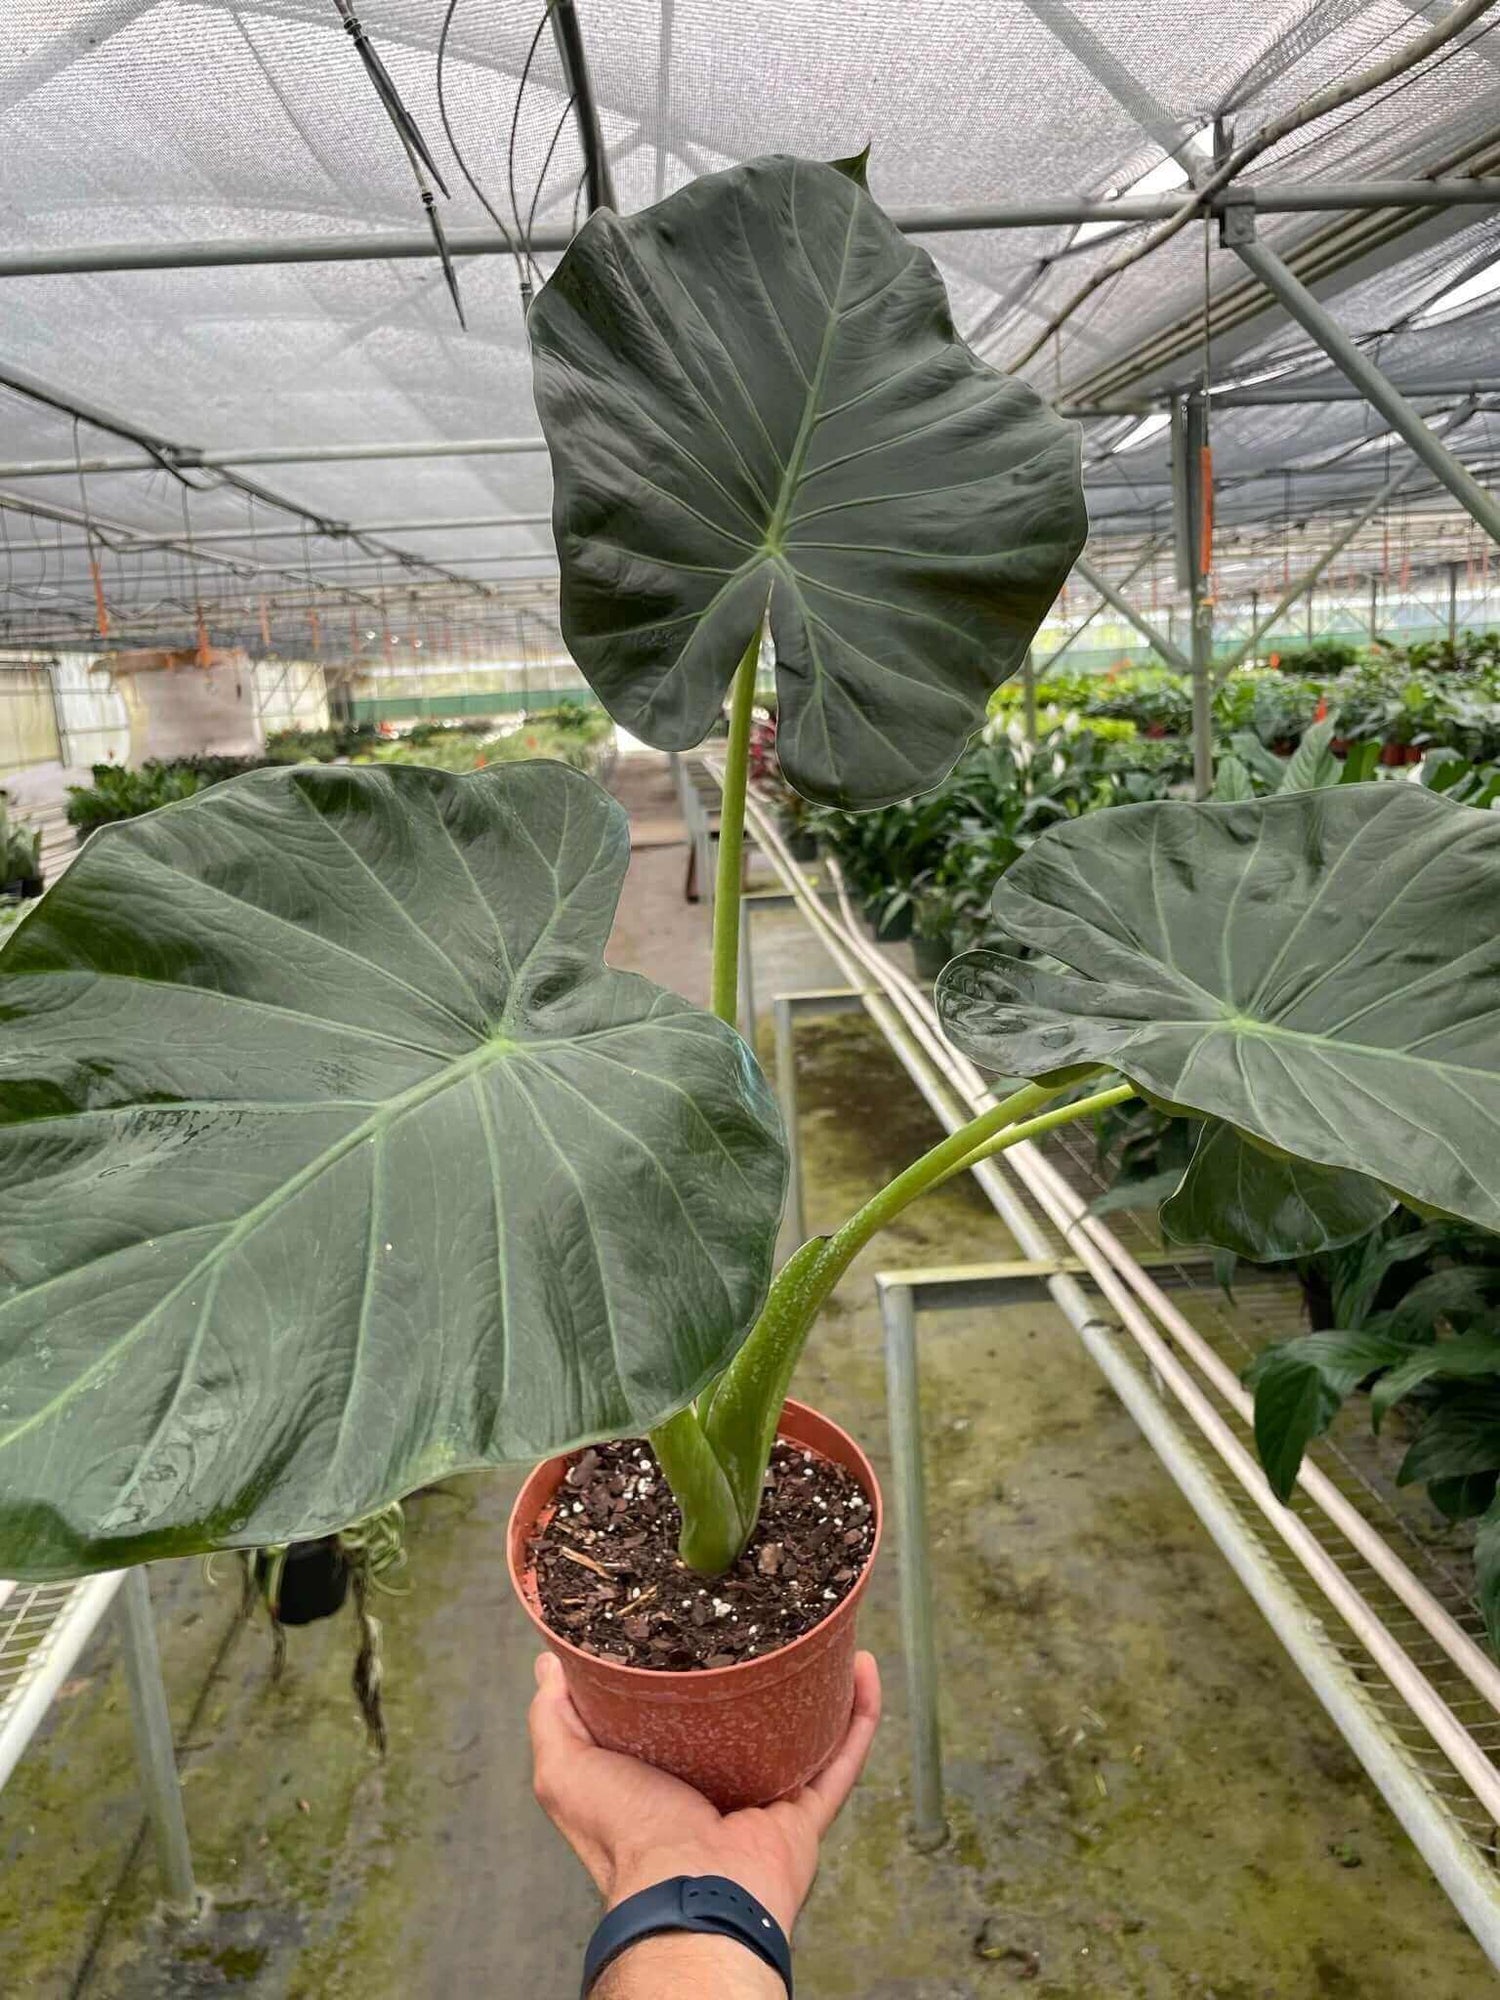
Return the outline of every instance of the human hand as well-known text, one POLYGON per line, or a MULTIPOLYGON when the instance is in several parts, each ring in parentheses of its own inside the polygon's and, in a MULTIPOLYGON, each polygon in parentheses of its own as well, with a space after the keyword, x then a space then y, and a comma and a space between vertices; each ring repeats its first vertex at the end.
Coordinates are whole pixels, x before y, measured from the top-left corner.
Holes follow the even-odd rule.
POLYGON ((768 1807, 722 1813, 690 1785, 631 1757, 602 1749, 594 1741, 570 1699, 560 1663, 546 1652, 534 1664, 538 1688, 529 1713, 536 1797, 599 1887, 608 1908, 668 1877, 711 1874, 727 1877, 755 1895, 789 1934, 816 1874, 819 1845, 863 1769, 880 1717, 881 1691, 877 1663, 869 1652, 856 1655, 855 1698, 848 1732, 828 1765, 801 1791, 768 1807))

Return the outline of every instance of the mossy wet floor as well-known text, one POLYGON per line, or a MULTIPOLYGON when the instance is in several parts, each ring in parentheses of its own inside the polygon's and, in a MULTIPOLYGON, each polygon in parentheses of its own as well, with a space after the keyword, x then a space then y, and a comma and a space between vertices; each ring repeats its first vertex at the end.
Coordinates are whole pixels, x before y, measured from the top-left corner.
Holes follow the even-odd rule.
MULTIPOLYGON (((863 1631, 885 1665, 890 1714, 865 1782, 834 1836, 799 1938, 799 1992, 811 2000, 974 2000, 1005 1993, 1169 2000, 1468 2000, 1495 1987, 1480 1953, 1059 1316, 1038 1305, 923 1321, 922 1360, 953 1841, 938 1856, 917 1856, 903 1839, 905 1746, 893 1550, 874 1579, 863 1631)), ((0 1995, 129 1999, 230 1990, 283 2000, 446 2000, 452 1995, 571 2000, 594 1899, 528 1796, 523 1714, 533 1649, 503 1580, 502 1533, 512 1478, 465 1479, 413 1502, 407 1595, 383 1601, 392 1746, 384 1766, 366 1752, 347 1687, 353 1630, 346 1618, 291 1634, 286 1675, 273 1685, 264 1630, 238 1626, 232 1574, 212 1590, 195 1564, 154 1573, 198 1872, 216 1899, 207 1923, 175 1934, 155 1925, 150 1854, 125 1867, 137 1824, 126 1708, 111 1643, 98 1647, 0 1800, 0 1995)), ((934 1137, 929 1118, 866 1023, 842 1017, 807 1024, 800 1037, 811 1225, 827 1226, 934 1137)), ((974 1189, 960 1183, 928 1201, 858 1262, 814 1340, 797 1386, 883 1453, 885 1426, 874 1269, 1008 1254, 1004 1234, 974 1189)), ((650 938, 650 901, 679 893, 681 856, 665 849, 633 878, 635 936, 650 938)))

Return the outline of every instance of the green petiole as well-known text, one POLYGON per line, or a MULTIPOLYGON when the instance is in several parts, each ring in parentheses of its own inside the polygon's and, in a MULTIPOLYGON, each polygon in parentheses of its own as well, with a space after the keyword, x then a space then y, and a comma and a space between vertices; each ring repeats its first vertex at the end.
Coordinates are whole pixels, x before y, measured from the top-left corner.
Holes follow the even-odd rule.
POLYGON ((705 1574, 718 1574, 730 1566, 748 1541, 758 1515, 763 1477, 790 1380, 816 1315, 859 1250, 913 1201, 986 1158, 1058 1126, 1087 1117, 1135 1094, 1131 1084, 1116 1085, 1073 1103, 1043 1109, 1064 1087, 1028 1084, 945 1139, 876 1194, 830 1236, 803 1243, 778 1274, 754 1328, 724 1374, 698 1401, 651 1435, 652 1442, 683 1511, 682 1561, 705 1574))

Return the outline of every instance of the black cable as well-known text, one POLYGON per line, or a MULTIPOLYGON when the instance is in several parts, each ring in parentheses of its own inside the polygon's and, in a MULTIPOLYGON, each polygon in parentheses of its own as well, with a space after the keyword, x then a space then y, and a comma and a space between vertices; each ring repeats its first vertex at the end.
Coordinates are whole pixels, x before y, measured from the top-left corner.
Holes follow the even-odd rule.
POLYGON ((510 229, 475 178, 459 146, 448 115, 445 93, 445 67, 448 38, 460 0, 449 0, 437 48, 436 61, 436 91, 441 123, 455 160, 468 186, 502 236, 509 254, 516 259, 518 276, 524 285, 526 277, 520 246, 510 229))
POLYGON ((533 276, 540 275, 521 221, 517 196, 515 172, 515 152, 523 101, 538 48, 551 13, 551 0, 547 0, 532 37, 520 75, 512 112, 507 151, 507 177, 510 200, 516 228, 529 269, 529 275, 522 280, 523 302, 529 307, 533 276))
MULTIPOLYGON (((570 95, 561 113, 546 152, 541 170, 537 180, 528 214, 526 228, 526 240, 529 245, 532 238, 538 204, 557 145, 576 101, 575 95, 570 95)), ((575 208, 577 199, 575 194, 575 208)))

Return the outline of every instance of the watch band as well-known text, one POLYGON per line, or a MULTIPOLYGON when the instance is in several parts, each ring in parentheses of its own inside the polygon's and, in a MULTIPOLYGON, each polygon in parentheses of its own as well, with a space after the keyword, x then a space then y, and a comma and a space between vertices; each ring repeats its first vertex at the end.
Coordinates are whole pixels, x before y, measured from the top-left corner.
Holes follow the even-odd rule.
POLYGON ((693 1933, 729 1937, 745 1946, 782 1977, 789 2000, 793 1997, 791 1948, 778 1922, 755 1897, 734 1882, 719 1876, 680 1876, 660 1882, 626 1899, 605 1915, 597 1927, 586 1952, 581 1999, 586 2000, 602 1972, 630 1946, 652 1936, 671 1933, 693 1933))

